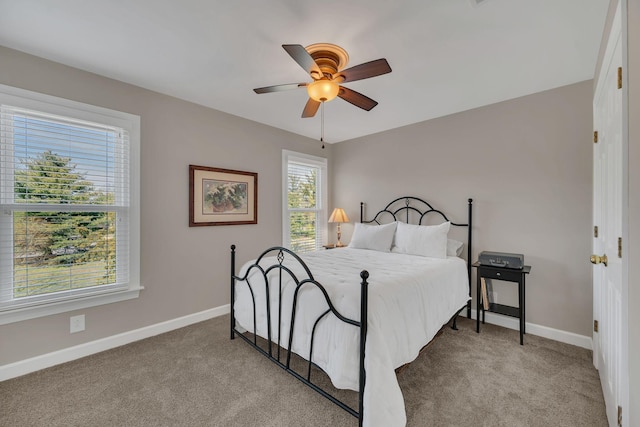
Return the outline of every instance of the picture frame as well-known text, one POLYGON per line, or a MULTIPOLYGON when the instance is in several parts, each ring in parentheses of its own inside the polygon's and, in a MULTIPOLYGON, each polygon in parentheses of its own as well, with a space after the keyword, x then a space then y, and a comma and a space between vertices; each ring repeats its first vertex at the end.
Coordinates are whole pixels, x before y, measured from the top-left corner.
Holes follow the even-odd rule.
POLYGON ((253 172, 249 172, 194 165, 189 165, 189 227, 202 226, 231 225, 257 224, 257 214, 258 174, 253 172))

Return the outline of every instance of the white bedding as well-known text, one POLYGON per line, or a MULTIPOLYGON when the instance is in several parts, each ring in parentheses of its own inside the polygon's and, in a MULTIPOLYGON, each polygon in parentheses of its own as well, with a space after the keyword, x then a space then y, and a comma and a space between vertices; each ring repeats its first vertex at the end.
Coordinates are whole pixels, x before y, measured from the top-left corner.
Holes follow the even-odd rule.
MULTIPOLYGON (((365 357, 366 382, 364 397, 364 425, 370 427, 404 426, 406 422, 404 402, 394 369, 415 359, 421 348, 433 338, 438 331, 469 299, 468 277, 465 261, 457 257, 442 259, 358 249, 345 248, 304 254, 303 258, 317 281, 325 287, 335 308, 345 317, 360 321, 360 273, 364 268, 369 272, 368 329, 365 357)), ((359 329, 343 322, 329 313, 317 327, 312 360, 327 373, 336 388, 358 390, 359 356, 359 329)), ((327 309, 324 297, 315 286, 306 285, 300 291, 292 349, 296 353, 308 359, 310 333, 316 318, 327 309)), ((237 325, 253 333, 253 311, 250 292, 245 282, 236 282, 235 314, 237 325)), ((249 278, 256 298, 257 323, 258 335, 267 337, 264 283, 258 270, 253 269, 249 278)), ((295 283, 290 280, 283 283, 282 330, 281 346, 287 348, 290 322, 291 304, 295 283)), ((278 342, 278 315, 277 304, 278 286, 276 281, 270 288, 272 310, 272 341, 278 342)), ((285 265, 291 266, 300 281, 307 277, 298 264, 285 260, 285 265)), ((265 267, 278 262, 274 258, 269 258, 260 263, 265 267)), ((243 277, 250 262, 242 268, 239 276, 243 277)))

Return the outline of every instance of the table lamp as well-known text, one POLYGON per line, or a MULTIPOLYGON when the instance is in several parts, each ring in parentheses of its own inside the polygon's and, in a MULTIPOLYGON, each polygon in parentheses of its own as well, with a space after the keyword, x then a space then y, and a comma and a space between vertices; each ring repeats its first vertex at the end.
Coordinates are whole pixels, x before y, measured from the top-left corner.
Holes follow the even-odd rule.
POLYGON ((336 247, 341 247, 345 246, 341 243, 341 223, 350 222, 348 217, 342 208, 335 208, 332 213, 329 219, 329 223, 337 223, 337 240, 336 247))

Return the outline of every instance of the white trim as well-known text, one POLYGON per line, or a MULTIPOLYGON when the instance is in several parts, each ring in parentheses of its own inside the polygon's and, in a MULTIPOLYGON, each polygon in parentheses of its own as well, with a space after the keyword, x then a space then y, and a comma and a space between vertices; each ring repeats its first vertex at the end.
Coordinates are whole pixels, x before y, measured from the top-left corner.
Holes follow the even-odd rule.
POLYGON ((58 97, 14 87, 0 84, 0 90, 1 102, 9 104, 18 107, 45 112, 56 115, 70 116, 74 118, 92 122, 103 123, 123 128, 129 128, 139 122, 139 116, 132 114, 58 97))
MULTIPOLYGON (((115 335, 75 346, 20 361, 0 366, 0 382, 53 366, 71 361, 137 341, 230 313, 230 304, 218 307, 115 335)), ((527 333, 562 342, 591 350, 593 341, 589 337, 530 323, 527 323, 527 333)), ((517 319, 486 312, 486 322, 492 324, 519 331, 519 324, 517 319)), ((472 317, 475 321, 476 310, 471 310, 472 317)))
MULTIPOLYGON (((526 335, 530 334, 576 346, 590 350, 592 350, 592 337, 577 334, 548 327, 527 322, 526 325, 525 346, 526 344, 526 335)), ((513 317, 505 316, 490 312, 485 312, 485 319, 487 323, 519 331, 519 320, 513 317)), ((472 319, 476 320, 476 310, 471 310, 472 319)), ((480 327, 480 333, 482 333, 482 324, 480 327)))
POLYGON ((230 313, 230 304, 217 307, 152 325, 82 344, 34 357, 5 365, 0 366, 0 382, 53 366, 71 361, 97 353, 167 332, 230 313))
MULTIPOLYGON (((33 304, 29 306, 18 304, 12 305, 8 304, 0 313, 0 325, 64 312, 72 310, 111 303, 139 297, 139 291, 143 289, 140 280, 140 117, 136 115, 13 87, 0 84, 0 103, 57 116, 69 117, 94 123, 99 123, 124 129, 129 132, 129 174, 128 183, 129 205, 123 214, 121 204, 115 207, 111 206, 106 210, 118 212, 128 218, 128 260, 129 276, 127 280, 120 280, 119 284, 126 285, 126 290, 111 290, 107 292, 86 288, 81 291, 88 296, 80 297, 75 292, 56 295, 50 294, 41 296, 42 304, 33 304), (63 298, 69 298, 65 301, 58 301, 63 298)), ((9 274, 12 270, 10 262, 0 260, 0 275, 9 274)), ((0 186, 9 184, 13 179, 4 174, 0 179, 0 186)), ((7 226, 8 221, 4 212, 0 215, 0 221, 5 223, 3 227, 7 226)), ((5 206, 7 212, 12 207, 22 207, 12 202, 10 207, 5 206)), ((7 194, 13 191, 11 184, 9 189, 3 188, 7 194)), ((49 206, 43 210, 52 210, 54 206, 49 206)), ((68 209, 73 210, 84 208, 81 206, 68 209)), ((9 278, 0 283, 10 283, 9 278)), ((118 254, 124 249, 120 247, 118 254)), ((7 200, 0 200, 4 204, 7 200)))
POLYGON ((134 299, 139 297, 139 293, 145 287, 137 287, 120 291, 113 291, 100 294, 91 294, 75 298, 58 301, 43 301, 42 304, 35 306, 27 306, 20 308, 15 308, 0 313, 0 325, 42 317, 91 307, 134 299))
MULTIPOLYGON (((630 147, 629 134, 629 72, 628 13, 628 2, 619 2, 617 7, 620 8, 622 26, 621 32, 622 44, 622 84, 623 88, 622 97, 623 101, 622 112, 622 145, 623 149, 622 192, 623 201, 622 206, 622 237, 624 246, 623 251, 622 266, 621 325, 620 364, 618 404, 623 408, 630 408, 630 394, 629 343, 629 277, 630 259, 629 255, 630 239, 630 222, 629 213, 630 209, 629 176, 630 163, 629 158, 630 147)), ((626 416, 627 421, 634 417, 626 416)), ((629 420, 628 425, 633 424, 629 420)))

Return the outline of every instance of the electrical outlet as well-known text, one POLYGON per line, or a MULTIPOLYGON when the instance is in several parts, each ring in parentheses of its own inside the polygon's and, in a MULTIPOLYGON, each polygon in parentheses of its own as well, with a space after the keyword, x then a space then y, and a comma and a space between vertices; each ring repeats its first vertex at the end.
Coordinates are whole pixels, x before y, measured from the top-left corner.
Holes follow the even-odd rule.
POLYGON ((70 317, 70 333, 74 333, 84 331, 85 329, 85 315, 77 315, 79 316, 74 316, 70 317))

